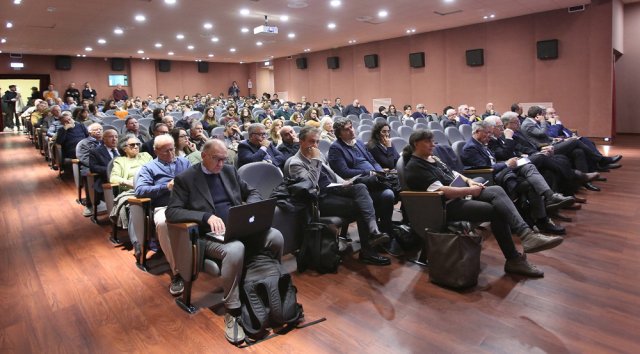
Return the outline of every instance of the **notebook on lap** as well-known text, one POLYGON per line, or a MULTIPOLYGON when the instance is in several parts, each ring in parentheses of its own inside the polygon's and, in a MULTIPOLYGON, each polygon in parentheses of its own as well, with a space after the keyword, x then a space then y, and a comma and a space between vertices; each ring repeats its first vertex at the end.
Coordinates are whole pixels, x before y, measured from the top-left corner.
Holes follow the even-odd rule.
POLYGON ((221 242, 227 242, 235 240, 243 240, 250 236, 267 231, 271 227, 277 200, 273 198, 253 203, 240 205, 229 208, 228 219, 226 225, 226 230, 224 234, 216 234, 212 232, 207 233, 207 236, 211 237, 221 242))

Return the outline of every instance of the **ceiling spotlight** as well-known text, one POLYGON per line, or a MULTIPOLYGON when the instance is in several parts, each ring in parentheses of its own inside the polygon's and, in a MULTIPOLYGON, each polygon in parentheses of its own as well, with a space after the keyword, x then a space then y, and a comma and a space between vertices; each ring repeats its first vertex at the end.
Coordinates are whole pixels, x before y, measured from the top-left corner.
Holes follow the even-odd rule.
POLYGON ((245 62, 241 61, 238 63, 242 64, 245 62))
POLYGON ((97 43, 102 44, 106 44, 106 40, 102 38, 101 38, 97 40, 97 43))
POLYGON ((261 46, 264 44, 260 41, 259 41, 257 42, 256 43, 257 46, 261 46))
POLYGON ((6 24, 6 28, 12 28, 13 26, 12 22, 7 21, 6 24))
POLYGON ((242 33, 246 33, 249 32, 249 29, 245 27, 244 26, 241 30, 242 33))
POLYGON ((349 40, 348 42, 349 44, 353 44, 357 42, 356 41, 355 39, 353 40, 349 40))
POLYGON ((495 18, 495 14, 491 14, 490 17, 491 18, 495 18))
POLYGON ((123 30, 121 28, 117 27, 118 28, 115 28, 113 32, 115 32, 113 33, 117 35, 121 35, 123 34, 123 30))
POLYGON ((246 9, 241 9, 240 12, 241 15, 245 16, 249 15, 250 12, 249 9, 244 8, 246 9))
POLYGON ((230 52, 236 52, 236 49, 234 48, 230 48, 230 52))
POLYGON ((85 57, 86 57, 86 54, 83 54, 80 56, 85 57))
POLYGON ((140 14, 139 14, 135 16, 135 20, 139 22, 143 22, 146 21, 146 17, 144 15, 140 14))
POLYGON ((21 4, 21 1, 23 0, 14 0, 13 3, 17 5, 21 4))
POLYGON ((164 0, 165 3, 169 5, 174 5, 176 4, 176 0, 164 0))
POLYGON ((408 34, 415 33, 416 31, 417 30, 413 28, 411 29, 407 29, 406 32, 408 34))
POLYGON ((219 40, 219 38, 217 37, 212 37, 211 40, 213 42, 218 42, 219 40))
POLYGON ((79 54, 75 55, 78 57, 81 57, 81 55, 79 54))
POLYGON ((185 38, 186 37, 182 34, 177 34, 176 37, 178 40, 181 40, 185 38))
POLYGON ((341 1, 339 0, 334 0, 330 1, 330 6, 335 7, 339 7, 341 5, 341 1))
POLYGON ((93 50, 92 47, 85 47, 85 51, 90 52, 93 50))
POLYGON ((144 54, 144 51, 142 50, 138 50, 137 53, 140 54, 144 54))
POLYGON ((206 29, 212 29, 213 25, 210 23, 204 23, 203 26, 206 29))
POLYGON ((387 17, 388 16, 388 12, 385 10, 380 10, 378 13, 378 17, 383 18, 387 17))
POLYGON ((194 48, 194 46, 192 45, 188 45, 187 48, 189 50, 193 50, 194 48))
POLYGON ((311 49, 307 48, 308 49, 304 49, 304 52, 310 52, 311 49))
POLYGON ((289 16, 285 15, 282 15, 280 18, 281 21, 285 22, 289 20, 289 16))
POLYGON ((264 64, 265 66, 269 66, 270 65, 270 61, 265 61, 264 64))
POLYGON ((215 55, 213 54, 208 54, 208 57, 212 57, 215 55))
POLYGON ((3 44, 7 42, 7 39, 5 38, 1 38, 0 40, 0 44, 1 43, 3 44))
POLYGON ((288 36, 288 38, 295 38, 296 34, 295 36, 295 33, 289 33, 288 36))
POLYGON ((336 28, 336 24, 334 23, 328 23, 327 26, 329 29, 334 29, 336 28))
POLYGON ((154 47, 155 46, 157 48, 161 48, 162 46, 162 44, 160 43, 155 43, 154 47))
POLYGON ((173 56, 174 54, 174 52, 170 51, 169 53, 168 51, 168 55, 173 56))

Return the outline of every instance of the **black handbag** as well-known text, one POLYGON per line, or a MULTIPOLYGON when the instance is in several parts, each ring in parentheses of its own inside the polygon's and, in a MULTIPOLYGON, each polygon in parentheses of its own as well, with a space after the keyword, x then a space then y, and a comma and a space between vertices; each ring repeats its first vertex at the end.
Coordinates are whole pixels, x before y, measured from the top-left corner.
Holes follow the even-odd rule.
POLYGON ((482 237, 473 232, 468 222, 458 222, 447 225, 447 232, 441 233, 426 230, 426 237, 428 245, 429 277, 431 282, 448 288, 459 289, 476 286, 480 270, 480 258, 482 237))

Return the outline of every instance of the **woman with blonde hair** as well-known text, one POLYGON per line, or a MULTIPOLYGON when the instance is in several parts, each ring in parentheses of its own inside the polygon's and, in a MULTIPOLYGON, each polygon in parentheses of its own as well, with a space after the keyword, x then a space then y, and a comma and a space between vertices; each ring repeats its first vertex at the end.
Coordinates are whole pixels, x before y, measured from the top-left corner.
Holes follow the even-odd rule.
POLYGON ((268 129, 269 139, 269 140, 273 142, 276 146, 283 142, 279 133, 280 129, 282 128, 284 124, 282 120, 280 119, 274 119, 270 129, 268 129))
POLYGON ((334 123, 332 118, 328 116, 326 116, 321 120, 320 124, 321 134, 320 138, 323 140, 330 142, 328 143, 333 143, 336 139, 333 128, 333 123, 334 123))

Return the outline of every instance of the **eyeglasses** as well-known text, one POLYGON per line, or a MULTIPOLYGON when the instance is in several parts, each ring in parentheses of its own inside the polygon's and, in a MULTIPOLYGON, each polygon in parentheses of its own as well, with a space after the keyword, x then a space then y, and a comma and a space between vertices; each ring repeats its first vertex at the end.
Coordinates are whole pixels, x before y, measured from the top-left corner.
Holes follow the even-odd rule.
POLYGON ((130 143, 132 144, 128 144, 126 145, 130 148, 139 148, 141 145, 141 143, 130 143))
POLYGON ((252 135, 256 135, 264 137, 268 137, 268 134, 266 133, 252 133, 252 135))

